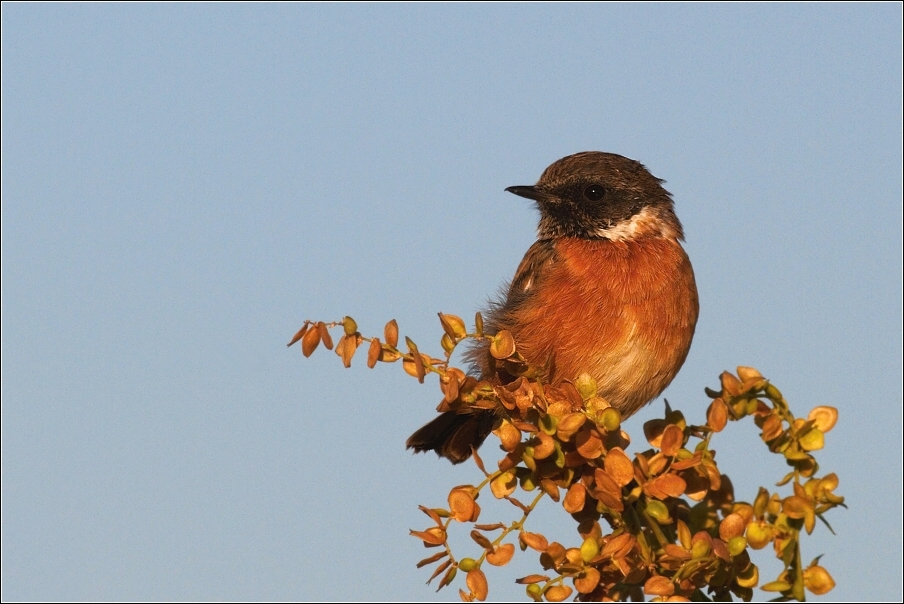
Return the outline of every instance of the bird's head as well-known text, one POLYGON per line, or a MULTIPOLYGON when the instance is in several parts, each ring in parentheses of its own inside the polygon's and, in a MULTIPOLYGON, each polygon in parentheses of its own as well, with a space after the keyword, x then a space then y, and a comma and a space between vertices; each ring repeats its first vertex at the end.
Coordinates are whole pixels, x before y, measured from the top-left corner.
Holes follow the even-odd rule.
POLYGON ((538 239, 552 239, 568 237, 589 239, 630 240, 645 237, 664 237, 683 240, 683 229, 675 213, 671 194, 662 187, 663 181, 655 177, 639 162, 616 154, 600 152, 582 152, 562 158, 549 166, 534 186, 510 186, 506 191, 536 201, 541 214, 538 232, 538 239))

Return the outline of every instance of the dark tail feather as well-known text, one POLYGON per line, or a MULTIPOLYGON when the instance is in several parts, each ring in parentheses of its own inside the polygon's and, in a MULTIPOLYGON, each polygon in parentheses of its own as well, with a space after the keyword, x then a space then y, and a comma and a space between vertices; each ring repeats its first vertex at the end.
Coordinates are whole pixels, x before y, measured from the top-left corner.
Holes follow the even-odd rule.
POLYGON ((498 417, 491 411, 480 410, 473 413, 461 414, 451 411, 443 413, 410 436, 406 444, 406 448, 413 449, 417 452, 434 451, 440 456, 449 459, 454 465, 463 462, 471 456, 471 446, 478 449, 493 429, 498 417))

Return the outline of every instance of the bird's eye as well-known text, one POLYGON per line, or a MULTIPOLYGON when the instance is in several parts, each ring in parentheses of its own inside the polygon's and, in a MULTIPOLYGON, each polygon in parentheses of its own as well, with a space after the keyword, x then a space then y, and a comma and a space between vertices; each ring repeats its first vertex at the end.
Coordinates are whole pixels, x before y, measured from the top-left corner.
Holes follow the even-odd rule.
POLYGON ((591 201, 598 201, 605 196, 605 188, 598 184, 594 184, 587 187, 584 191, 584 196, 591 201))

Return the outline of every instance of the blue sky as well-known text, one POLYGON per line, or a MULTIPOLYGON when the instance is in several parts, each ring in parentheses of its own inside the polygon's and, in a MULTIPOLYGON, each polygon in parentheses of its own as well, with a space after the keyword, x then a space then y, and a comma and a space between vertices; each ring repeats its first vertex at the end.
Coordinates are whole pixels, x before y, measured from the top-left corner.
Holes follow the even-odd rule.
MULTIPOLYGON (((642 161, 674 195, 700 291, 701 315, 688 361, 664 396, 701 422, 708 401, 701 390, 735 365, 755 365, 781 389, 799 415, 822 403, 837 406, 841 417, 819 458, 824 471, 836 471, 850 508, 831 514, 835 537, 821 526, 804 545, 804 558, 819 556, 839 583, 830 600, 901 599, 902 253, 902 32, 900 4, 781 5, 41 5, 4 3, 2 10, 2 596, 3 600, 162 599, 457 600, 456 589, 436 595, 414 563, 427 553, 407 530, 427 526, 417 504, 443 505, 448 488, 477 479, 477 470, 404 451, 407 435, 431 418, 441 393, 432 381, 421 387, 395 366, 342 368, 337 356, 320 351, 308 360, 284 344, 305 319, 356 318, 364 334, 378 334, 391 317, 423 348, 439 350, 437 310, 471 317, 511 275, 536 234, 536 210, 503 188, 534 182, 549 162, 583 149, 615 152, 642 161)), ((742 500, 783 473, 749 426, 734 426, 714 445, 742 500)), ((513 580, 538 567, 533 556, 491 573, 490 598, 522 598, 513 580)), ((537 530, 572 539, 575 528, 552 509, 538 512, 537 530)), ((659 400, 626 423, 632 435, 663 410, 659 400)), ((763 555, 761 577, 777 574, 776 562, 763 555)))

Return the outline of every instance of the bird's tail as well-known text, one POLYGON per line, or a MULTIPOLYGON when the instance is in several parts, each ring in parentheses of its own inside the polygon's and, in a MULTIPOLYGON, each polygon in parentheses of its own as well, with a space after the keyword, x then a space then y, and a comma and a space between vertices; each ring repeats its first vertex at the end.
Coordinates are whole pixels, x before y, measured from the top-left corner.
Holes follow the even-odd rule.
POLYGON ((498 419, 494 412, 487 410, 478 410, 470 413, 457 413, 453 411, 444 412, 411 435, 406 443, 406 448, 413 449, 417 452, 434 451, 440 456, 449 459, 454 465, 463 462, 471 456, 471 447, 478 449, 493 429, 498 419))

